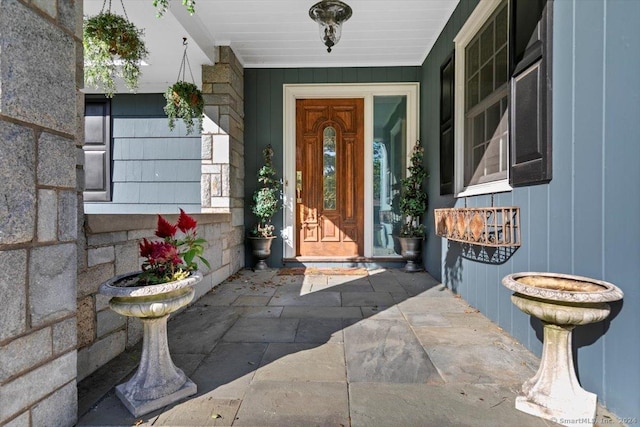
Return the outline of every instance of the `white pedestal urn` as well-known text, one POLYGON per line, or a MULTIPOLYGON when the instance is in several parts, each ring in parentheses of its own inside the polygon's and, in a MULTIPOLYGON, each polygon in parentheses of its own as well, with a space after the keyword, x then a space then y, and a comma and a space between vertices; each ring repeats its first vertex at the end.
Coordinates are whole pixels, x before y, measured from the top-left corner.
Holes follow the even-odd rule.
POLYGON ((543 325, 543 348, 540 366, 535 376, 524 383, 520 394, 516 399, 515 406, 518 410, 568 426, 579 425, 593 425, 595 421, 597 396, 581 387, 576 377, 572 352, 572 331, 576 326, 602 321, 610 314, 609 302, 623 299, 623 292, 613 284, 606 282, 579 276, 549 273, 525 272, 512 274, 503 278, 502 282, 504 286, 515 292, 510 299, 520 310, 541 320, 543 325))
POLYGON ((194 271, 186 279, 156 285, 140 286, 127 286, 127 282, 133 281, 139 272, 117 276, 102 284, 99 290, 101 294, 112 297, 109 303, 111 309, 122 315, 141 318, 143 325, 143 347, 140 363, 136 374, 127 382, 116 386, 116 394, 132 414, 136 417, 148 413, 196 393, 198 388, 182 371, 174 365, 169 352, 167 336, 167 321, 170 314, 189 303, 193 298, 195 293, 193 286, 203 279, 200 272, 194 271))

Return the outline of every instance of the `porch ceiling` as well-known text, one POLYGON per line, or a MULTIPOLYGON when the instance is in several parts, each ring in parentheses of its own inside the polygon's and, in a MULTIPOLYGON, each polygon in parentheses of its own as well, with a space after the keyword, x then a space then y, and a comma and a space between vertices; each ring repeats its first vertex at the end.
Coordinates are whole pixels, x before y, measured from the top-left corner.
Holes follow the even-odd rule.
MULTIPOLYGON (((353 17, 344 24, 341 40, 331 53, 327 52, 319 37, 317 24, 308 17, 308 10, 318 0, 200 0, 196 2, 196 15, 190 16, 183 8, 180 0, 171 0, 171 8, 163 18, 157 19, 151 0, 124 0, 128 17, 140 28, 145 29, 145 40, 150 54, 143 72, 139 92, 157 92, 176 79, 182 53, 182 37, 189 37, 189 58, 196 83, 200 84, 200 65, 214 61, 214 46, 227 45, 231 46, 245 68, 342 67, 375 66, 420 66, 455 8, 459 0, 346 0, 353 10, 353 17)), ((84 0, 84 15, 98 14, 105 0, 84 0)), ((113 12, 122 14, 122 7, 119 0, 111 0, 113 12)))

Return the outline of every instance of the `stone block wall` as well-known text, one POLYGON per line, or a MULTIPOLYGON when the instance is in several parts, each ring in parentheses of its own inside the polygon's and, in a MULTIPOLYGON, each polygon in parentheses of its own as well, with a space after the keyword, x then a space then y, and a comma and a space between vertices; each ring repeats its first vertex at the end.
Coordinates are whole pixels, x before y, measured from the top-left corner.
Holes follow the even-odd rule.
POLYGON ((82 2, 78 0, 36 1, 0 0, 0 195, 0 292, 2 304, 0 311, 0 425, 23 426, 72 426, 77 418, 76 286, 80 161, 82 131, 83 97, 79 90, 82 86, 82 2))
MULTIPOLYGON (((142 238, 157 239, 154 235, 158 217, 154 215, 124 215, 85 215, 85 225, 86 245, 82 255, 85 259, 86 268, 78 274, 77 312, 78 322, 77 336, 78 344, 78 380, 81 380, 128 348, 139 342, 142 337, 142 325, 139 319, 122 316, 112 311, 108 305, 109 298, 98 293, 99 285, 113 276, 139 270, 141 263, 138 245, 142 238)), ((242 240, 238 240, 230 221, 232 215, 228 214, 197 214, 193 215, 198 222, 197 234, 207 240, 204 256, 211 265, 210 269, 200 263, 200 268, 205 278, 196 287, 195 301, 239 269, 236 261, 244 252, 242 240)), ((177 215, 164 215, 168 220, 173 222, 177 219, 177 215)))
MULTIPOLYGON (((202 188, 202 212, 219 212, 221 208, 231 213, 231 223, 234 239, 240 242, 244 241, 244 89, 244 69, 230 46, 219 46, 219 60, 215 65, 202 67, 203 92, 206 116, 216 125, 206 123, 202 139, 203 143, 202 188)), ((237 271, 244 266, 244 252, 230 261, 237 271)))

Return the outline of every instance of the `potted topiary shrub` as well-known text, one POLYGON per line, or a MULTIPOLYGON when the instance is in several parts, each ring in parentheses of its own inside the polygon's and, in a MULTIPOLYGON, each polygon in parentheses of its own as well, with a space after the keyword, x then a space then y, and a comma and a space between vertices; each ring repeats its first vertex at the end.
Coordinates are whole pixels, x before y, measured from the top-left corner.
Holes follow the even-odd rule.
POLYGON ((419 140, 417 141, 413 149, 410 159, 410 164, 408 168, 409 175, 401 181, 401 191, 398 205, 398 209, 402 217, 399 232, 397 237, 399 241, 401 249, 401 254, 406 261, 405 271, 410 272, 421 271, 420 262, 422 255, 422 245, 425 235, 425 228, 422 219, 427 209, 428 196, 422 187, 423 182, 427 175, 423 165, 423 148, 419 140))
POLYGON ((274 236, 275 227, 270 221, 279 208, 280 191, 280 182, 275 179, 276 171, 272 164, 273 150, 270 144, 263 151, 264 165, 258 170, 258 182, 262 185, 254 193, 253 198, 252 211, 259 221, 250 232, 248 237, 252 247, 252 253, 258 261, 254 268, 257 270, 262 270, 267 268, 266 259, 270 256, 272 240, 277 236, 274 236))
POLYGON ((184 81, 178 81, 168 88, 164 95, 167 102, 164 110, 168 117, 168 125, 172 131, 175 127, 175 119, 182 119, 185 124, 187 134, 193 133, 194 128, 194 119, 197 123, 198 132, 202 130, 202 119, 204 112, 204 102, 202 93, 195 84, 184 81))
POLYGON ((107 11, 102 10, 98 15, 85 18, 83 28, 84 64, 84 78, 86 84, 104 92, 107 97, 112 97, 116 90, 115 76, 121 77, 128 88, 133 91, 137 88, 141 62, 149 54, 142 38, 144 33, 124 17, 107 11))

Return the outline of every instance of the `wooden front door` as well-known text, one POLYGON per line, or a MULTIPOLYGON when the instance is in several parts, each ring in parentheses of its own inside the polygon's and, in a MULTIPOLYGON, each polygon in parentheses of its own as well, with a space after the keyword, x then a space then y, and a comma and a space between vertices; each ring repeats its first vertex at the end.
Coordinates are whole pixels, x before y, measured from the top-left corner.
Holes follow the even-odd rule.
POLYGON ((298 256, 323 256, 350 257, 363 255, 364 225, 364 99, 301 99, 296 101, 296 225, 297 235, 296 252, 298 256))

